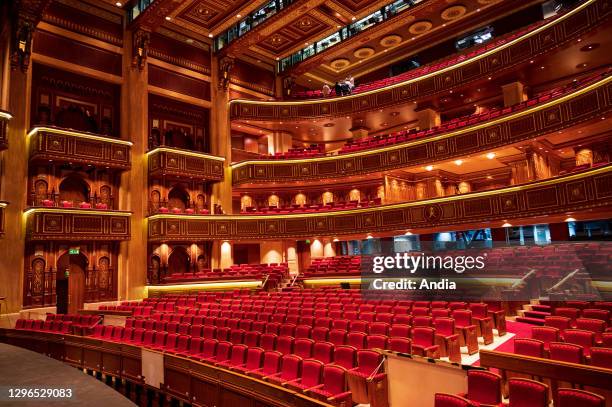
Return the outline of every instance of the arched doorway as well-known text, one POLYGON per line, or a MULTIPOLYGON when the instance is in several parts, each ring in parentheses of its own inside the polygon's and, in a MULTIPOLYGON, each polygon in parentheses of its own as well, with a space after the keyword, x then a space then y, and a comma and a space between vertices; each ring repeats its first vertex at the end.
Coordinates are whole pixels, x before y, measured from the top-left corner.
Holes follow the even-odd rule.
POLYGON ((56 297, 57 313, 63 314, 68 313, 72 314, 83 308, 85 297, 85 275, 88 264, 87 258, 82 254, 73 254, 65 253, 57 260, 56 289, 56 297))
POLYGON ((187 273, 189 272, 189 263, 190 265, 189 256, 185 249, 181 247, 176 247, 172 252, 169 257, 168 262, 168 274, 170 275, 174 274, 187 273))
POLYGON ((59 198, 60 202, 66 201, 70 202, 75 206, 82 202, 89 202, 89 193, 90 195, 89 185, 84 180, 79 177, 75 176, 65 178, 60 184, 59 187, 59 198))

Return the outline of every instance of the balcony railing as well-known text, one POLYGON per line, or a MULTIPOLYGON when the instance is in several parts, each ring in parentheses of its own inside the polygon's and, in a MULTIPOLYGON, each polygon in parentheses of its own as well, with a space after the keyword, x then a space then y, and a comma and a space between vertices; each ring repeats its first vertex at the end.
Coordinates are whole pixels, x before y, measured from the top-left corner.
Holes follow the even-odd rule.
POLYGON ((0 110, 0 150, 8 148, 8 124, 12 117, 12 115, 8 112, 0 110))
POLYGON ((130 239, 130 222, 131 212, 121 211, 104 211, 93 209, 56 208, 31 208, 25 211, 26 219, 26 235, 28 240, 44 240, 81 241, 85 240, 104 241, 121 241, 130 239))
POLYGON ((61 197, 59 193, 53 192, 46 194, 40 194, 32 193, 30 199, 31 206, 37 207, 70 209, 68 208, 83 209, 108 210, 112 210, 115 208, 114 203, 114 197, 110 197, 103 199, 97 196, 97 195, 85 200, 69 200, 61 197))
POLYGON ((223 179, 224 175, 224 158, 202 153, 174 148, 164 147, 159 147, 147 152, 148 160, 149 176, 155 176, 172 175, 174 176, 192 178, 199 178, 203 180, 219 181, 223 179))
POLYGON ((132 143, 124 140, 120 140, 94 134, 67 129, 52 127, 34 127, 28 134, 30 141, 30 161, 54 161, 62 163, 76 163, 125 170, 131 167, 131 149, 132 143))
POLYGON ((325 213, 276 214, 267 216, 255 215, 154 215, 148 218, 148 231, 149 241, 161 242, 170 241, 194 241, 200 239, 230 239, 241 240, 295 238, 318 236, 364 236, 368 233, 379 232, 402 233, 406 230, 448 230, 449 226, 469 227, 487 222, 501 226, 504 222, 547 216, 563 219, 570 213, 577 218, 586 219, 590 216, 608 217, 612 210, 612 165, 606 165, 582 172, 491 190, 374 207, 343 210, 325 213))

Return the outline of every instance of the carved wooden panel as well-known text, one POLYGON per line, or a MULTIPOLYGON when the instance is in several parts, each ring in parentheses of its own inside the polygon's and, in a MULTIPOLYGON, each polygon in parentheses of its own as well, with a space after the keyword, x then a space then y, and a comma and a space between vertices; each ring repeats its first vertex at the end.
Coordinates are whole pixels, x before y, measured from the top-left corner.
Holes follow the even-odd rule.
POLYGON ((47 161, 51 160, 62 163, 79 163, 121 169, 129 169, 131 165, 131 144, 126 142, 111 138, 83 133, 44 127, 33 132, 30 141, 30 161, 47 161))
POLYGON ((202 154, 196 154, 178 149, 164 148, 158 148, 149 153, 148 158, 149 175, 154 177, 170 175, 187 178, 197 178, 207 180, 219 181, 223 179, 223 162, 215 157, 202 154))
POLYGON ((149 219, 149 241, 161 242, 170 241, 186 241, 217 239, 232 239, 236 240, 294 238, 326 235, 331 236, 373 232, 440 227, 478 222, 503 221, 510 219, 559 214, 595 209, 612 211, 612 164, 583 172, 558 177, 552 183, 547 180, 526 184, 520 187, 514 186, 490 191, 446 197, 443 203, 426 200, 393 205, 331 212, 326 214, 272 215, 251 216, 237 215, 176 216, 170 215, 155 215, 149 219))
POLYGON ((599 81, 590 91, 578 90, 571 98, 544 107, 536 105, 529 109, 508 116, 501 122, 472 131, 450 132, 434 141, 418 144, 414 142, 401 144, 382 152, 375 149, 354 154, 340 155, 331 158, 304 160, 300 162, 286 163, 281 160, 275 161, 251 163, 247 161, 234 166, 232 182, 236 185, 251 182, 261 183, 265 182, 302 181, 336 178, 341 175, 350 176, 388 170, 401 167, 421 165, 480 152, 529 139, 544 134, 554 132, 590 119, 604 116, 612 110, 612 79, 606 78, 599 81))
POLYGON ((5 208, 4 206, 0 206, 0 236, 1 238, 4 234, 4 216, 5 208))
POLYGON ((610 8, 607 1, 593 1, 585 7, 576 11, 568 18, 558 19, 538 34, 524 37, 512 45, 502 48, 483 58, 479 57, 464 65, 402 86, 381 89, 377 92, 366 95, 356 95, 348 99, 346 98, 295 102, 271 105, 264 101, 250 102, 237 101, 231 103, 231 119, 258 120, 301 120, 312 118, 331 117, 368 111, 407 102, 417 96, 421 97, 447 92, 453 87, 469 83, 480 77, 508 70, 537 56, 561 46, 589 32, 606 20, 610 8))
POLYGON ((0 150, 4 150, 4 149, 8 148, 8 123, 11 117, 9 113, 4 111, 0 110, 0 150))
POLYGON ((104 212, 81 210, 59 209, 37 209, 32 212, 28 213, 26 231, 28 240, 66 240, 70 241, 95 240, 104 240, 109 241, 128 240, 130 236, 130 213, 117 211, 110 211, 104 212))

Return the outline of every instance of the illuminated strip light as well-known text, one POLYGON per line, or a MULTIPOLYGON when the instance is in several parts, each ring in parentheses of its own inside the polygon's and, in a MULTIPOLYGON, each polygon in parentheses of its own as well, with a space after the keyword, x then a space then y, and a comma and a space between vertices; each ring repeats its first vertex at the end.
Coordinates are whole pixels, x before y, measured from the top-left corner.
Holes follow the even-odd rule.
POLYGON ((434 141, 438 141, 491 126, 528 115, 577 97, 594 89, 607 84, 612 81, 612 75, 591 84, 584 88, 561 97, 542 104, 535 105, 525 110, 512 114, 503 116, 491 121, 487 121, 473 126, 468 126, 456 131, 443 134, 437 136, 425 137, 421 139, 392 145, 385 147, 365 150, 347 154, 341 154, 314 158, 296 159, 270 160, 250 160, 237 163, 231 166, 232 170, 237 169, 243 166, 255 164, 269 164, 278 165, 296 163, 302 163, 334 160, 368 155, 375 153, 397 150, 410 146, 414 146, 434 141))
POLYGON ((249 280, 249 281, 216 282, 208 283, 189 283, 185 284, 163 285, 155 286, 157 285, 148 285, 145 287, 147 290, 158 291, 186 290, 201 289, 233 288, 256 288, 261 286, 262 282, 260 281, 253 281, 249 280))
POLYGON ((384 205, 346 210, 337 210, 312 213, 308 212, 268 215, 200 215, 155 214, 146 218, 152 220, 159 219, 181 219, 204 220, 230 220, 239 219, 254 220, 258 219, 262 220, 281 219, 294 217, 307 218, 312 218, 370 212, 383 211, 394 209, 400 209, 418 206, 424 206, 439 203, 447 203, 451 201, 476 198, 505 193, 522 191, 579 179, 612 172, 612 164, 599 167, 583 172, 563 176, 559 176, 546 180, 532 182, 528 184, 507 187, 499 189, 449 196, 425 200, 415 201, 388 205, 384 205))
POLYGON ((304 284, 320 285, 323 284, 341 284, 339 283, 360 284, 361 282, 361 278, 330 278, 326 279, 322 278, 320 279, 307 279, 303 280, 304 284))
POLYGON ((27 134, 28 138, 42 131, 56 134, 60 134, 74 137, 83 138, 115 144, 119 144, 129 146, 134 145, 131 142, 123 140, 119 140, 107 137, 99 136, 88 133, 86 133, 50 127, 35 127, 27 134))
POLYGON ((104 211, 93 209, 85 209, 57 208, 48 208, 39 207, 35 208, 30 208, 24 211, 24 216, 29 216, 30 214, 42 212, 45 213, 49 212, 56 213, 77 214, 98 215, 115 216, 130 217, 132 214, 132 212, 122 211, 118 211, 112 210, 104 211))
POLYGON ((5 111, 0 111, 0 118, 11 120, 13 116, 9 113, 5 111))
MULTIPOLYGON (((515 44, 538 34, 552 25, 562 21, 571 17, 575 14, 598 0, 589 0, 573 10, 528 33, 505 44, 501 45, 475 57, 458 63, 453 65, 412 79, 385 87, 373 90, 342 97, 334 98, 330 100, 335 101, 342 101, 358 97, 364 96, 399 87, 418 81, 459 68, 467 64, 487 57, 492 54, 509 47, 515 44)), ((285 102, 269 101, 261 101, 241 99, 230 100, 230 106, 232 103, 255 104, 276 105, 289 106, 294 105, 313 104, 328 103, 330 99, 315 100, 307 101, 289 101, 285 102)))
POLYGON ((183 155, 187 155, 196 157, 201 158, 209 159, 224 162, 226 158, 211 155, 204 153, 195 152, 186 150, 172 148, 164 147, 158 147, 148 152, 147 151, 147 155, 152 155, 159 152, 165 152, 183 155))
POLYGON ((6 202, 0 202, 0 208, 4 208, 8 206, 8 203, 6 202))

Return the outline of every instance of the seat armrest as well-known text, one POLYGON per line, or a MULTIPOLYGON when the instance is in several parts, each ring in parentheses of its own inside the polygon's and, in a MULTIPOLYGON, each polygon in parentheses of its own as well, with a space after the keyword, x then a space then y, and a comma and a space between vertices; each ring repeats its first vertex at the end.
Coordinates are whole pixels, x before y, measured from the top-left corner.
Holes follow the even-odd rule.
POLYGON ((321 388, 325 385, 323 384, 319 384, 319 385, 306 389, 303 390, 304 394, 305 393, 312 390, 321 388))

